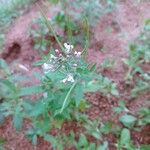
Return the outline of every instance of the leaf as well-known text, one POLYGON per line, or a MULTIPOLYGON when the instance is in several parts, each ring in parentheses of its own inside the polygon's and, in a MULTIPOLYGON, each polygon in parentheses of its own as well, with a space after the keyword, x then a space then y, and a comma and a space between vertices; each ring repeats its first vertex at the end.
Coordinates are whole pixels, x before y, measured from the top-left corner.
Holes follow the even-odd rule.
POLYGON ((21 114, 15 114, 13 118, 13 123, 14 127, 18 130, 21 130, 22 126, 23 119, 21 114))
POLYGON ((0 137, 0 146, 5 144, 6 140, 4 138, 0 137))
POLYGON ((45 62, 45 60, 41 60, 39 61, 38 61, 34 63, 33 62, 33 66, 39 66, 44 64, 45 62))
POLYGON ((0 69, 4 69, 7 74, 10 74, 10 71, 9 71, 7 63, 2 59, 0 59, 0 69))
POLYGON ((0 125, 4 123, 5 117, 1 111, 0 112, 0 125))
POLYGON ((0 87, 1 93, 0 91, 0 96, 8 97, 12 98, 10 97, 15 97, 17 92, 17 90, 14 84, 8 80, 6 80, 0 79, 0 87))
POLYGON ((117 91, 117 87, 115 83, 112 83, 111 88, 111 94, 115 96, 118 96, 119 94, 118 89, 117 91))
POLYGON ((115 96, 118 96, 119 94, 118 90, 116 88, 112 88, 111 90, 111 94, 115 96))
POLYGON ((83 92, 83 88, 81 84, 77 84, 79 85, 76 85, 74 92, 75 90, 75 102, 77 107, 78 107, 84 95, 83 92))
POLYGON ((85 135, 81 133, 80 136, 78 145, 81 147, 84 146, 84 147, 88 146, 88 142, 86 136, 85 135))
POLYGON ((42 93, 43 91, 43 89, 41 85, 35 85, 33 86, 25 87, 21 89, 20 90, 19 96, 23 96, 32 95, 38 93, 42 93))
POLYGON ((90 107, 90 106, 86 100, 81 100, 79 106, 78 107, 80 111, 84 111, 85 109, 90 107))
POLYGON ((20 104, 18 105, 17 105, 14 116, 13 117, 13 123, 14 127, 18 130, 21 130, 22 126, 23 118, 21 110, 22 109, 20 104))
POLYGON ((105 124, 101 127, 100 131, 103 133, 107 134, 111 132, 113 126, 112 122, 108 122, 104 123, 105 124))
POLYGON ((96 71, 96 66, 97 68, 96 63, 93 64, 92 63, 89 67, 91 68, 88 69, 92 72, 96 71))
POLYGON ((96 144, 95 143, 91 143, 89 146, 89 150, 95 150, 96 148, 96 144))
POLYGON ((43 102, 43 100, 39 99, 41 100, 39 100, 34 103, 31 111, 29 111, 29 115, 32 117, 37 117, 43 113, 45 112, 45 106, 43 102))
POLYGON ((125 101, 121 100, 119 100, 118 105, 119 107, 124 108, 125 108, 125 101))
POLYGON ((94 131, 90 134, 98 140, 101 139, 101 133, 97 132, 98 131, 94 131))
POLYGON ((32 143, 33 145, 37 145, 37 135, 34 135, 32 139, 32 143))
POLYGON ((131 139, 130 135, 130 131, 128 129, 124 128, 121 132, 120 142, 121 146, 128 145, 129 144, 131 139))
POLYGON ((84 92, 94 92, 98 90, 100 90, 100 83, 97 81, 90 81, 86 86, 84 89, 84 92))
POLYGON ((124 110, 122 108, 118 107, 113 107, 113 112, 118 113, 120 113, 124 110))
POLYGON ((122 122, 124 126, 129 127, 129 128, 134 126, 136 120, 137 120, 134 116, 125 114, 124 116, 123 114, 123 116, 119 118, 120 122, 122 122))
POLYGON ((141 145, 141 146, 140 150, 150 150, 150 145, 141 145))
POLYGON ((106 140, 103 144, 103 145, 98 146, 96 150, 108 150, 108 142, 106 140))
POLYGON ((47 133, 44 137, 44 139, 52 144, 53 148, 55 148, 57 144, 57 140, 55 139, 56 138, 48 134, 47 133))

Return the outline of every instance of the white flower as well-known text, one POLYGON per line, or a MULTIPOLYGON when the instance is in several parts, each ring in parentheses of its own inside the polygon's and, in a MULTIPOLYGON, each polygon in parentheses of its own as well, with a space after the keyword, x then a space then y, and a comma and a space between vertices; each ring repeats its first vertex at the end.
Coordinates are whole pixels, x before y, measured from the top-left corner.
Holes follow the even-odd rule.
POLYGON ((66 83, 68 81, 69 82, 73 82, 71 83, 75 82, 75 81, 72 74, 68 74, 66 78, 61 81, 61 82, 66 83))
POLYGON ((82 53, 80 52, 75 51, 74 54, 77 56, 75 57, 80 57, 82 53))
POLYGON ((68 74, 68 76, 67 81, 74 82, 74 79, 72 74, 68 74))
POLYGON ((68 43, 64 43, 64 47, 66 48, 66 53, 69 53, 74 47, 74 46, 68 43))
POLYGON ((57 53, 60 51, 57 49, 54 51, 57 53))
POLYGON ((50 58, 52 59, 56 59, 58 57, 56 57, 52 54, 50 54, 50 58))
POLYGON ((66 83, 67 82, 67 78, 66 78, 61 81, 61 82, 66 83))
POLYGON ((77 64, 73 64, 73 67, 77 67, 77 64))
POLYGON ((52 71, 54 70, 54 66, 51 64, 44 63, 42 67, 45 73, 49 73, 47 72, 52 71))
POLYGON ((48 94, 49 93, 45 92, 44 91, 43 96, 45 99, 48 98, 48 94))

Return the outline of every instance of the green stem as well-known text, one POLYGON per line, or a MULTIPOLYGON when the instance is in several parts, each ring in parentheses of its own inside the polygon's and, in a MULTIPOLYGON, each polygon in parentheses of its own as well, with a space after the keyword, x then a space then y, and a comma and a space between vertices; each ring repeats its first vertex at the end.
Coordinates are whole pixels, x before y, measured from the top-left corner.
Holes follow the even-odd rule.
POLYGON ((65 51, 64 48, 58 38, 50 22, 47 20, 45 12, 43 10, 40 5, 37 4, 44 19, 47 27, 51 32, 52 30, 52 33, 54 36, 58 44, 63 51, 65 51))
POLYGON ((87 18, 85 18, 85 20, 86 32, 85 30, 86 34, 85 46, 82 52, 82 55, 84 55, 84 59, 85 58, 87 54, 87 50, 89 46, 90 35, 90 31, 89 24, 87 18))
POLYGON ((77 83, 77 81, 75 81, 73 85, 71 87, 66 96, 61 109, 60 112, 61 113, 62 113, 66 105, 68 99, 72 91, 76 85, 77 83))

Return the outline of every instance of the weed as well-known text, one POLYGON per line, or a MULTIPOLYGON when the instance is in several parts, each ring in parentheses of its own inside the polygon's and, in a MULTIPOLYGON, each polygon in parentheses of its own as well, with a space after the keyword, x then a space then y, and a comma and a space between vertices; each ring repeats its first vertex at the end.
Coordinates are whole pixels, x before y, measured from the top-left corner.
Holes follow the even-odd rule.
MULTIPOLYGON (((5 78, 0 79, 1 89, 4 89, 1 96, 5 99, 1 104, 1 114, 5 117, 9 116, 13 116, 13 124, 18 131, 22 129, 23 118, 27 118, 31 120, 32 124, 31 128, 29 128, 26 134, 32 141, 33 144, 37 144, 37 140, 39 136, 44 138, 52 143, 53 147, 55 147, 56 140, 52 136, 47 133, 53 129, 60 129, 62 125, 65 121, 71 121, 75 118, 77 113, 83 111, 87 106, 84 100, 84 93, 88 92, 92 92, 99 91, 107 95, 109 92, 113 95, 118 95, 117 87, 116 84, 106 77, 96 74, 96 64, 87 64, 84 59, 85 49, 82 51, 75 51, 74 46, 68 43, 64 43, 64 47, 60 42, 58 38, 51 25, 45 20, 49 29, 51 29, 53 34, 61 49, 51 50, 49 54, 43 58, 44 59, 34 64, 37 65, 42 65, 43 71, 43 75, 41 78, 41 84, 29 87, 25 87, 19 88, 19 86, 13 82, 12 78, 8 78, 9 74, 9 70, 6 63, 1 59, 1 65, 3 70, 7 73, 5 78), (33 102, 25 99, 25 96, 34 94, 39 92, 39 96, 37 100, 33 102)), ((94 145, 86 141, 84 134, 81 134, 77 145, 74 146, 88 147, 86 146, 94 147, 94 145), (81 143, 81 139, 85 138, 85 143, 81 143)), ((98 139, 100 132, 97 128, 91 132, 87 130, 87 133, 89 133, 93 136, 98 139)), ((107 143, 104 143, 104 147, 107 147, 107 143)), ((62 148, 60 143, 59 149, 63 149, 62 148)), ((78 122, 82 122, 83 120, 80 121, 80 116, 78 122)), ((91 126, 95 126, 94 125, 91 121, 91 126)))

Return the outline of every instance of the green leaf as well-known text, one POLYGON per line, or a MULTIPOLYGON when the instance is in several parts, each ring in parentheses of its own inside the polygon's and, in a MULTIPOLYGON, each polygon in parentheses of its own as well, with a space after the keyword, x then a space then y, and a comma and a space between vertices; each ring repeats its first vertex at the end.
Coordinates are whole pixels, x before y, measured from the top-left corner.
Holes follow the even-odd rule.
POLYGON ((90 107, 90 106, 87 101, 83 99, 82 101, 81 99, 79 106, 78 107, 80 111, 84 111, 85 109, 90 107))
POLYGON ((119 107, 124 108, 125 108, 125 101, 121 100, 119 100, 118 105, 119 107))
POLYGON ((38 61, 34 63, 33 62, 33 66, 39 66, 44 64, 45 62, 45 60, 41 60, 39 61, 38 61))
POLYGON ((20 90, 19 96, 23 96, 32 95, 38 93, 42 93, 44 91, 41 85, 35 85, 33 86, 25 87, 21 89, 20 90))
POLYGON ((44 137, 44 139, 52 144, 53 148, 55 148, 57 144, 58 144, 56 139, 54 139, 56 138, 48 134, 47 133, 44 137))
POLYGON ((103 123, 105 124, 101 127, 100 131, 103 133, 107 134, 111 132, 113 126, 112 122, 108 121, 110 122, 103 123))
POLYGON ((78 107, 84 95, 83 93, 83 89, 82 85, 78 84, 77 86, 76 84, 75 91, 75 102, 77 107, 78 107))
POLYGON ((101 139, 101 133, 97 132, 98 131, 94 131, 90 134, 98 140, 101 139))
POLYGON ((14 127, 18 130, 21 130, 22 126, 23 119, 21 114, 15 114, 13 118, 13 123, 14 127))
POLYGON ((32 139, 32 143, 33 145, 37 145, 37 135, 34 135, 32 139))
POLYGON ((122 122, 124 126, 128 127, 129 128, 133 127, 135 123, 136 119, 137 120, 134 116, 125 114, 124 116, 123 114, 123 116, 119 118, 120 122, 122 122))
POLYGON ((112 83, 111 88, 111 94, 115 96, 118 96, 119 94, 119 93, 116 87, 116 84, 112 83))
POLYGON ((122 108, 118 107, 113 107, 113 112, 118 113, 120 113, 124 110, 122 108))
POLYGON ((111 94, 115 96, 118 96, 119 94, 118 90, 116 88, 112 88, 111 90, 111 94))
POLYGON ((108 142, 106 140, 103 144, 103 145, 98 146, 96 150, 108 150, 108 142))
POLYGON ((21 110, 22 111, 21 105, 19 103, 16 108, 15 113, 13 117, 13 123, 14 127, 18 130, 21 130, 22 126, 23 118, 21 110))
POLYGON ((124 128, 121 132, 120 142, 121 146, 124 146, 129 144, 131 139, 130 135, 130 131, 128 129, 124 128))
POLYGON ((88 83, 84 89, 84 92, 94 92, 98 90, 100 90, 100 83, 97 81, 92 81, 88 83))
POLYGON ((0 91, 0 96, 4 97, 13 98, 11 97, 16 97, 17 91, 17 90, 14 84, 8 80, 6 80, 0 79, 0 87, 1 93, 0 91))
POLYGON ((0 112, 0 125, 4 123, 5 117, 1 111, 0 112))
POLYGON ((88 146, 88 142, 86 136, 85 135, 81 133, 80 136, 78 145, 81 147, 83 146, 86 147, 88 146))
POLYGON ((92 63, 89 67, 91 68, 88 69, 92 72, 96 71, 96 66, 97 68, 96 63, 93 64, 92 63))
POLYGON ((91 143, 89 146, 89 150, 95 150, 96 148, 96 144, 95 143, 91 143))
POLYGON ((4 138, 0 137, 0 146, 5 144, 6 140, 4 138))
POLYGON ((28 113, 29 113, 29 116, 33 117, 37 117, 42 114, 46 111, 45 108, 45 104, 44 106, 43 100, 40 99, 34 103, 32 107, 32 111, 31 109, 28 113))
POLYGON ((141 145, 140 150, 150 150, 150 145, 141 145))
POLYGON ((10 74, 9 68, 6 62, 2 59, 0 59, 0 69, 4 69, 4 71, 8 74, 10 74))

